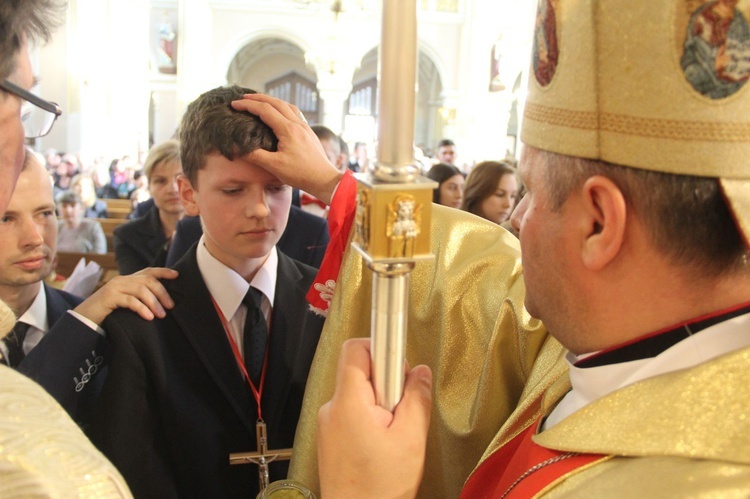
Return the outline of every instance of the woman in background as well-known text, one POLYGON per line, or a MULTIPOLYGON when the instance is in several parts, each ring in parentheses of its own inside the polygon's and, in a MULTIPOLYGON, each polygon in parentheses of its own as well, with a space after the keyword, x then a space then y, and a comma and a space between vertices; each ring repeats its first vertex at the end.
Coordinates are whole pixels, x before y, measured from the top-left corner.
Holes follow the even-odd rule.
POLYGON ((76 175, 71 179, 70 188, 76 192, 80 197, 82 205, 84 209, 84 218, 108 218, 106 202, 97 197, 94 181, 92 177, 82 173, 76 175))
POLYGON ((467 179, 464 191, 462 209, 491 221, 497 224, 501 224, 509 219, 515 205, 519 187, 516 169, 506 162, 486 161, 480 163, 472 170, 467 179))
POLYGON ((440 163, 433 166, 427 174, 427 177, 439 183, 439 186, 433 191, 433 202, 439 204, 455 208, 461 208, 464 191, 464 176, 456 166, 440 163))
POLYGON ((95 220, 84 218, 84 208, 80 197, 77 192, 70 190, 58 194, 57 205, 60 216, 58 224, 57 251, 64 252, 94 253, 103 254, 107 252, 106 237, 100 223, 95 220))
POLYGON ((116 260, 120 274, 128 275, 148 267, 161 267, 165 265, 168 248, 177 223, 183 216, 184 208, 178 195, 177 178, 182 172, 179 143, 175 140, 170 140, 155 146, 150 150, 143 169, 148 181, 149 191, 154 201, 154 208, 141 218, 135 219, 116 228, 114 232, 114 239, 116 260))

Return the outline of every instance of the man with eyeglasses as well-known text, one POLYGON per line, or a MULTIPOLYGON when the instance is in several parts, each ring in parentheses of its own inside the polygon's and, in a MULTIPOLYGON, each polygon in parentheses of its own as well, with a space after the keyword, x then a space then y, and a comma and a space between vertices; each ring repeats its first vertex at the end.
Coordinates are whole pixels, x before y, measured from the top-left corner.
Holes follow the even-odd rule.
POLYGON ((0 84, 1 89, 22 99, 21 118, 23 125, 26 139, 42 137, 48 134, 57 118, 63 113, 57 104, 45 100, 7 80, 3 80, 0 84))
MULTIPOLYGON (((98 496, 131 497, 128 487, 118 472, 93 446, 69 417, 41 387, 4 365, 0 365, 0 497, 25 496, 88 497, 98 496)), ((0 145, 0 213, 5 214, 24 161, 24 139, 43 136, 48 133, 61 110, 57 105, 44 100, 29 92, 35 81, 31 68, 27 40, 48 41, 54 28, 59 24, 65 4, 57 0, 1 0, 0 5, 0 145)), ((92 377, 92 369, 78 372, 78 365, 89 360, 80 354, 91 345, 99 345, 103 337, 96 332, 97 326, 111 310, 123 306, 136 310, 146 317, 163 314, 163 308, 171 303, 158 279, 175 277, 176 272, 166 269, 151 269, 142 275, 123 277, 105 286, 78 307, 75 313, 60 320, 20 364, 19 370, 32 374, 49 391, 59 390, 55 395, 70 411, 92 377), (73 382, 78 373, 78 384, 73 382)), ((0 340, 12 330, 16 319, 9 307, 0 300, 0 340)))

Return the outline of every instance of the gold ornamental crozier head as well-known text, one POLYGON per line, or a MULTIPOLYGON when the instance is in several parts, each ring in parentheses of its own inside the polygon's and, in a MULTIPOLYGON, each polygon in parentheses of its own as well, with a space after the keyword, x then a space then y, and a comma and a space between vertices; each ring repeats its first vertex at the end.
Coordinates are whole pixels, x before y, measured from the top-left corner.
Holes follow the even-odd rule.
POLYGON ((355 249, 364 256, 369 263, 393 263, 405 261, 414 261, 431 257, 429 244, 433 189, 438 185, 431 180, 421 177, 414 183, 386 183, 374 181, 366 175, 356 175, 358 183, 354 234, 352 243, 355 249))

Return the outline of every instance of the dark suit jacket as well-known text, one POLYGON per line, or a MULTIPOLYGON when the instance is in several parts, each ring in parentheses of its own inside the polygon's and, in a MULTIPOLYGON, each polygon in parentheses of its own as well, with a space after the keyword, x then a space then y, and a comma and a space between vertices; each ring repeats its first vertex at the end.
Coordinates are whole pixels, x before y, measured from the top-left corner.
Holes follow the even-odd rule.
POLYGON ((162 226, 159 216, 159 209, 151 209, 144 217, 122 224, 114 230, 114 249, 119 272, 122 276, 132 274, 147 267, 161 267, 165 266, 167 251, 166 247, 167 239, 163 232, 162 226))
POLYGON ((48 316, 48 324, 51 329, 67 311, 76 307, 83 301, 83 298, 72 294, 65 291, 56 289, 49 286, 47 284, 43 284, 45 291, 47 312, 48 316))
POLYGON ((73 419, 80 420, 89 408, 101 386, 103 379, 102 373, 108 345, 105 338, 66 312, 82 302, 81 298, 66 292, 54 289, 45 284, 47 302, 48 320, 50 328, 36 347, 29 352, 18 367, 19 371, 38 382, 66 409, 73 419))
POLYGON ((132 219, 136 219, 140 218, 144 216, 155 208, 155 206, 153 198, 150 198, 137 204, 134 210, 128 218, 132 219))
MULTIPOLYGON (((291 205, 287 226, 276 247, 291 258, 319 269, 329 241, 328 226, 326 220, 306 212, 293 205, 291 205)), ((186 253, 190 247, 198 241, 203 233, 199 217, 185 217, 177 223, 175 234, 169 248, 166 260, 166 266, 171 267, 186 253)))
MULTIPOLYGON (((238 368, 230 346, 197 265, 194 247, 175 267, 179 272, 179 278, 163 283, 176 304, 164 319, 148 322, 128 310, 116 310, 104 323, 112 349, 112 359, 109 372, 87 433, 92 440, 122 473, 136 497, 255 497, 258 491, 257 467, 253 465, 229 466, 229 453, 256 450, 255 424, 257 419, 256 403, 238 368)), ((309 312, 304 298, 315 274, 315 270, 280 254, 276 290, 269 344, 269 361, 262 401, 263 416, 268 428, 269 450, 292 446, 307 377, 323 323, 322 319, 309 312)), ((288 463, 271 463, 271 481, 286 476, 288 463)))

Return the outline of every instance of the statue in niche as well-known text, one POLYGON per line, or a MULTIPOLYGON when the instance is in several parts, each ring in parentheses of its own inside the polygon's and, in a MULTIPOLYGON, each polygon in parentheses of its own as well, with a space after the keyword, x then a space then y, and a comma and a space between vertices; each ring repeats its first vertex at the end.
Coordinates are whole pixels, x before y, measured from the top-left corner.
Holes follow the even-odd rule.
POLYGON ((165 74, 176 74, 176 33, 170 21, 164 20, 158 27, 158 71, 165 74))
POLYGON ((501 78, 501 62, 503 49, 502 42, 502 37, 501 35, 492 46, 491 55, 490 77, 489 92, 496 92, 501 91, 506 88, 501 78))

